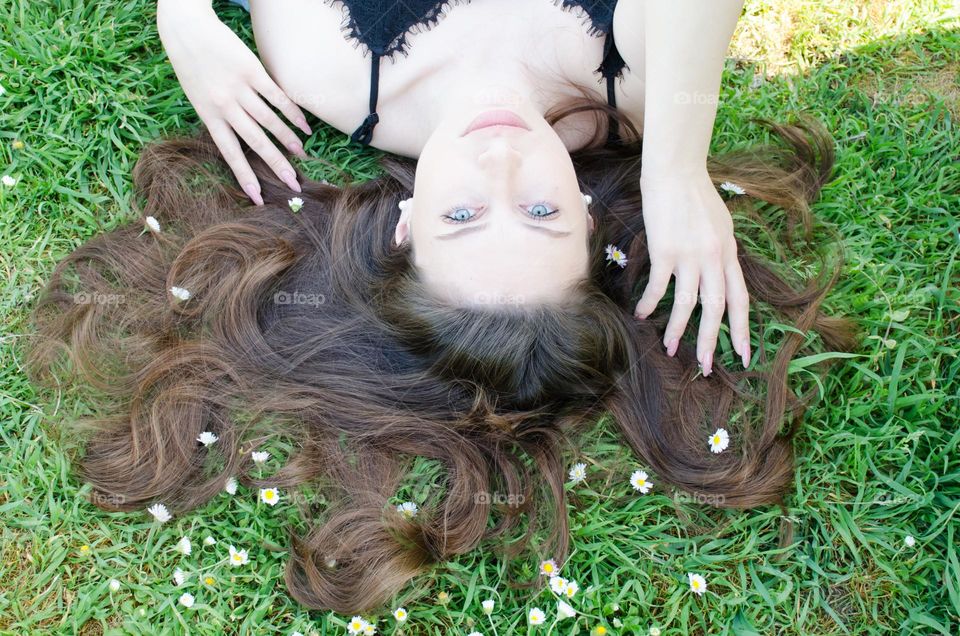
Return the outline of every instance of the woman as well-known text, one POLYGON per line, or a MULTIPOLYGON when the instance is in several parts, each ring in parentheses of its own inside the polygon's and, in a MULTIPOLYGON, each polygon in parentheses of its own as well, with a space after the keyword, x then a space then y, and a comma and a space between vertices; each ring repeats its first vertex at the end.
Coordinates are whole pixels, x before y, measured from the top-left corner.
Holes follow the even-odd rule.
POLYGON ((499 282, 488 290, 535 296, 557 292, 584 268, 583 252, 575 257, 553 237, 525 233, 506 210, 547 198, 553 207, 574 209, 579 197, 567 153, 582 147, 593 131, 588 113, 571 117, 552 132, 541 116, 551 107, 582 91, 615 106, 644 129, 641 181, 652 272, 634 311, 639 319, 652 314, 675 275, 674 305, 661 342, 673 356, 699 297, 702 307, 697 353, 704 375, 710 375, 723 312, 728 308, 732 344, 746 367, 751 359, 747 292, 738 262, 730 217, 705 168, 724 58, 743 0, 657 2, 602 0, 486 0, 479 2, 440 0, 254 0, 250 5, 257 45, 267 69, 216 16, 209 0, 158 0, 159 33, 182 86, 250 199, 261 203, 260 185, 244 159, 237 136, 257 152, 293 191, 299 191, 292 166, 267 137, 267 130, 293 154, 303 156, 303 145, 268 104, 276 106, 287 119, 309 133, 301 106, 364 144, 422 160, 410 213, 457 206, 479 222, 481 208, 487 209, 488 231, 458 242, 458 248, 437 250, 445 259, 421 263, 429 271, 459 267, 457 258, 499 265, 490 275, 499 282), (461 139, 460 134, 481 111, 508 108, 531 126, 530 135, 501 127, 461 139))
MULTIPOLYGON (((568 546, 564 484, 571 448, 587 425, 609 410, 626 442, 651 471, 658 487, 677 486, 714 505, 741 508, 781 501, 793 475, 791 438, 805 403, 787 383, 789 361, 815 330, 830 349, 850 346, 847 324, 818 311, 833 277, 798 285, 739 248, 736 258, 750 293, 792 323, 772 360, 759 359, 756 372, 733 372, 718 364, 709 378, 699 377, 695 347, 682 342, 670 356, 661 346, 665 319, 636 320, 634 289, 650 280, 640 134, 630 117, 588 94, 543 112, 520 100, 509 124, 482 134, 483 112, 443 116, 425 143, 419 160, 388 158, 383 177, 342 188, 305 181, 298 196, 255 149, 223 161, 211 137, 164 141, 145 149, 133 175, 143 220, 95 238, 61 262, 35 312, 39 338, 31 353, 31 367, 41 382, 72 376, 94 391, 86 398, 96 413, 79 467, 103 508, 135 511, 160 502, 179 515, 219 494, 231 476, 251 487, 318 487, 327 495, 327 505, 302 507, 313 524, 305 535, 292 531, 286 580, 292 595, 307 606, 352 613, 379 607, 430 565, 485 544, 513 556, 545 529, 538 556, 564 559, 568 546), (444 476, 411 517, 398 513, 394 499, 413 458, 431 459, 444 476), (264 204, 252 206, 224 177, 240 160, 249 165, 264 204), (282 467, 264 478, 253 468, 252 449, 271 448, 282 467), (551 197, 509 208, 528 180, 551 197), (730 448, 712 453, 708 438, 718 427, 730 427, 730 448), (590 133, 573 153, 562 151, 563 136, 577 136, 585 125, 590 133), (448 205, 446 196, 482 198, 448 205)), ((807 205, 830 175, 833 147, 819 128, 773 127, 787 144, 711 160, 709 182, 734 181, 751 195, 729 201, 750 215, 749 201, 765 201, 783 211, 769 217, 769 230, 782 223, 789 247, 809 246, 811 220, 807 205)))

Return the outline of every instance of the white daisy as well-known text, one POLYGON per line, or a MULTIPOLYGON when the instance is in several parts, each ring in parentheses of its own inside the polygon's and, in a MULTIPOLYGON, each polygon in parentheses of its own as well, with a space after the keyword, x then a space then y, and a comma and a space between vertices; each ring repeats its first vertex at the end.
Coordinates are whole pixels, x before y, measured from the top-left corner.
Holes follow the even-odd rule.
POLYGON ((557 608, 558 620, 575 617, 577 613, 575 609, 563 601, 558 601, 557 608))
POLYGON ((374 624, 368 622, 364 627, 363 634, 367 636, 371 636, 376 633, 376 628, 374 624))
POLYGON ((586 477, 586 463, 577 463, 570 469, 569 474, 570 480, 574 483, 578 483, 584 481, 586 477))
POLYGON ((224 489, 227 493, 232 495, 236 494, 238 484, 235 478, 231 477, 225 482, 224 489))
POLYGON ((907 547, 914 547, 916 542, 915 538, 911 535, 907 535, 904 539, 904 545, 907 547))
POLYGON ((411 501, 407 501, 397 506, 397 512, 409 519, 412 519, 418 513, 418 509, 417 504, 411 501))
POLYGON ((298 197, 294 197, 288 200, 288 205, 291 211, 295 213, 299 211, 302 207, 304 202, 303 202, 302 198, 298 197))
POLYGON ((559 576, 552 576, 549 580, 549 585, 552 591, 557 594, 563 594, 567 584, 567 580, 559 576))
POLYGON ((572 581, 568 581, 562 592, 566 597, 571 598, 576 594, 579 589, 578 584, 574 581, 570 580, 572 581))
POLYGON ((260 499, 271 506, 275 506, 279 500, 279 495, 278 491, 274 488, 266 488, 264 489, 260 489, 260 499))
POLYGON ((631 475, 630 482, 632 486, 643 494, 646 494, 651 488, 653 484, 649 480, 648 476, 646 472, 638 469, 631 475))
POLYGON ((15 178, 7 174, 0 177, 0 181, 4 186, 8 187, 12 187, 18 182, 15 178))
POLYGON ((257 464, 262 464, 266 462, 270 457, 270 453, 266 451, 255 451, 251 453, 252 460, 257 464))
POLYGON ((481 632, 475 631, 474 631, 467 635, 468 636, 483 636, 481 632))
POLYGON ((179 301, 187 301, 191 296, 191 292, 184 288, 176 286, 172 286, 169 290, 172 295, 179 301))
POLYGON ((709 440, 710 450, 714 453, 720 453, 728 447, 729 443, 729 435, 725 428, 718 428, 709 440))
POLYGON ((120 589, 121 585, 120 581, 116 579, 111 579, 109 582, 109 589, 114 592, 118 591, 120 589))
POLYGON ((201 443, 205 446, 209 446, 217 441, 218 441, 219 437, 213 433, 209 431, 204 431, 198 436, 197 441, 201 443))
POLYGON ((210 546, 214 545, 217 541, 211 536, 207 536, 203 541, 205 545, 210 546))
POLYGON ((148 508, 147 510, 158 522, 163 523, 169 521, 172 517, 165 505, 161 503, 156 503, 148 508))
POLYGON ((626 267, 628 260, 625 253, 615 246, 611 244, 608 244, 605 249, 607 261, 615 263, 622 268, 626 267))
POLYGON ((349 634, 354 635, 361 634, 368 623, 360 616, 354 616, 348 624, 347 626, 349 634))
POLYGON ((739 195, 744 195, 745 191, 742 187, 734 183, 728 181, 720 184, 719 187, 723 190, 732 194, 739 195))
POLYGON ((706 590, 707 585, 704 577, 698 574, 692 573, 688 573, 690 590, 701 596, 706 590))
POLYGON ((194 604, 195 601, 194 596, 189 593, 183 593, 179 598, 179 603, 187 608, 191 608, 194 604))
POLYGON ((155 233, 160 233, 161 231, 160 225, 158 221, 155 217, 151 216, 147 216, 145 219, 145 223, 149 230, 155 233))
POLYGON ((528 620, 530 625, 539 625, 545 623, 545 615, 543 611, 539 608, 535 608, 531 609, 528 615, 528 620))
POLYGON ((403 622, 407 620, 408 616, 407 610, 403 607, 399 607, 393 611, 393 615, 398 622, 403 622))
POLYGON ((173 573, 173 579, 176 586, 182 586, 188 577, 187 573, 186 573, 180 568, 176 568, 173 573))
POLYGON ((230 545, 229 548, 229 559, 232 566, 241 566, 248 563, 248 555, 247 550, 243 549, 238 551, 234 546, 230 545))
POLYGON ((549 559, 541 562, 540 567, 540 573, 543 575, 553 577, 551 576, 555 576, 559 569, 554 559, 549 559))
POLYGON ((650 627, 648 632, 649 636, 661 636, 661 631, 658 627, 654 626, 650 627))
POLYGON ((175 549, 185 555, 190 555, 192 551, 192 545, 190 539, 184 535, 178 542, 175 547, 175 549))
POLYGON ((486 599, 481 604, 483 609, 483 613, 487 615, 491 615, 494 610, 495 602, 493 599, 486 599))

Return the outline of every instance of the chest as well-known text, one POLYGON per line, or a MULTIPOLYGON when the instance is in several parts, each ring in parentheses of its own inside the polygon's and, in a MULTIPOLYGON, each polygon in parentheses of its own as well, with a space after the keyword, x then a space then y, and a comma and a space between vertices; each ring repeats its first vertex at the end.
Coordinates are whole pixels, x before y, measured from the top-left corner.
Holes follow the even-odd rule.
MULTIPOLYGON (((475 85, 479 99, 488 98, 493 104, 504 97, 496 94, 497 74, 522 74, 544 98, 560 100, 571 92, 566 87, 571 83, 584 87, 598 98, 606 101, 606 82, 596 70, 604 56, 604 34, 590 35, 591 17, 580 7, 563 8, 553 0, 476 0, 464 2, 452 1, 429 26, 417 25, 406 34, 404 50, 380 61, 376 111, 380 117, 372 145, 391 152, 415 157, 429 131, 420 122, 425 100, 440 99, 444 90, 462 90, 475 85)), ((368 113, 371 82, 371 56, 364 46, 348 38, 349 12, 338 2, 310 0, 252 0, 251 13, 258 50, 270 74, 296 103, 347 134, 352 133, 368 113)), ((617 81, 618 107, 629 108, 634 89, 632 75, 625 70, 623 79, 617 81)), ((590 117, 566 123, 574 137, 590 117)))

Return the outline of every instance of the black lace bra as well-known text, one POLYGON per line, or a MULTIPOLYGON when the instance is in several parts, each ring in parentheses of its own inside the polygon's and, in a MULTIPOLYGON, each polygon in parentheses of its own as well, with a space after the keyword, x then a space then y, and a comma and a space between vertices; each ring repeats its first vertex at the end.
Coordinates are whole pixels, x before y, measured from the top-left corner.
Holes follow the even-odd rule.
MULTIPOLYGON (((380 63, 383 57, 391 58, 397 52, 406 55, 408 33, 427 30, 437 23, 450 7, 470 0, 325 0, 332 6, 338 3, 344 10, 343 30, 347 37, 366 49, 371 56, 372 67, 369 103, 369 113, 361 124, 351 135, 351 139, 365 145, 370 144, 374 128, 379 121, 377 109, 380 63)), ((605 41, 602 61, 596 72, 606 79, 608 104, 615 106, 615 79, 622 74, 626 64, 616 48, 613 36, 613 17, 617 0, 551 0, 565 10, 581 9, 586 13, 585 24, 589 23, 588 33, 595 36, 604 35, 605 41)), ((608 141, 615 142, 620 138, 616 123, 611 119, 608 141)))

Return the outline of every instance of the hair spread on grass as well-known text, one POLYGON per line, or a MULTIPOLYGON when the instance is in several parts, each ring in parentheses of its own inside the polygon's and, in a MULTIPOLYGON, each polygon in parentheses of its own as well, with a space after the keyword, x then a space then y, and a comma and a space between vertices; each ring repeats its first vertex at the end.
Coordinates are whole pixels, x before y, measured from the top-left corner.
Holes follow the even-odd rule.
MULTIPOLYGON (((253 207, 225 175, 225 166, 209 137, 167 139, 144 148, 133 175, 140 213, 160 220, 161 233, 145 231, 142 219, 91 239, 59 263, 33 315, 39 336, 31 346, 30 367, 38 382, 72 381, 96 401, 96 417, 82 422, 86 447, 77 461, 81 477, 93 485, 92 501, 109 510, 136 510, 160 501, 176 514, 200 506, 222 490, 232 475, 249 487, 320 488, 329 502, 322 512, 310 511, 306 533, 292 529, 285 583, 303 605, 351 614, 380 607, 427 567, 488 542, 509 558, 528 548, 536 534, 538 555, 564 561, 569 546, 564 489, 569 452, 577 447, 575 433, 610 411, 622 437, 655 478, 719 506, 741 508, 781 502, 793 475, 792 437, 806 401, 788 383, 788 363, 816 332, 830 350, 851 346, 850 325, 819 310, 836 274, 835 266, 808 280, 789 280, 740 245, 739 258, 753 302, 766 304, 792 326, 762 370, 735 371, 718 363, 711 377, 699 377, 694 345, 683 343, 674 359, 660 345, 668 304, 644 322, 631 316, 649 269, 641 209, 639 134, 626 117, 600 103, 578 100, 549 113, 551 124, 579 111, 617 117, 624 143, 607 145, 602 122, 592 143, 572 154, 581 188, 594 199, 591 275, 564 305, 470 308, 445 305, 420 285, 407 248, 392 244, 399 202, 412 194, 415 164, 408 159, 384 158, 384 176, 343 187, 305 180, 302 211, 293 213, 287 203, 293 195, 253 153, 248 156, 262 185, 265 206, 253 207), (444 486, 407 519, 390 502, 413 458, 433 459, 444 471, 444 486), (295 450, 277 473, 260 479, 249 452, 280 436, 295 441, 295 450), (711 454, 706 439, 719 425, 731 429, 730 449, 711 454), (628 267, 613 267, 605 260, 604 245, 627 247, 628 267), (196 440, 206 430, 220 437, 209 448, 196 440), (191 291, 189 300, 179 301, 169 291, 174 285, 191 291)), ((733 181, 747 191, 741 201, 766 202, 789 235, 809 238, 813 222, 808 205, 831 175, 833 147, 825 131, 808 122, 771 128, 782 142, 710 161, 714 182, 733 181)))

